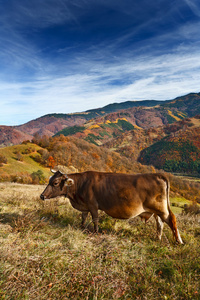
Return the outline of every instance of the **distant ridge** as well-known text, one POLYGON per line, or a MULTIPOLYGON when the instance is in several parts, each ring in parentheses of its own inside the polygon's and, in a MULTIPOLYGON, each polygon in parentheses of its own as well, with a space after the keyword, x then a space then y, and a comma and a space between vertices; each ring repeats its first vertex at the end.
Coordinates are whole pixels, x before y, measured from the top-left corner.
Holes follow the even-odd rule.
POLYGON ((168 100, 158 101, 160 100, 144 100, 140 101, 128 101, 120 103, 114 103, 106 105, 106 106, 94 109, 87 110, 84 112, 68 113, 70 114, 60 113, 54 113, 45 115, 44 117, 53 117, 57 118, 72 119, 75 115, 77 118, 82 117, 83 117, 87 120, 105 115, 106 114, 110 113, 135 107, 155 107, 155 106, 163 104, 163 102, 168 102, 168 100))
POLYGON ((153 107, 161 104, 164 102, 162 101, 167 102, 167 100, 160 101, 158 100, 144 100, 140 101, 128 101, 120 103, 115 103, 109 104, 101 108, 93 109, 85 111, 88 112, 95 112, 104 111, 105 113, 109 113, 114 112, 120 110, 122 110, 134 107, 153 107))

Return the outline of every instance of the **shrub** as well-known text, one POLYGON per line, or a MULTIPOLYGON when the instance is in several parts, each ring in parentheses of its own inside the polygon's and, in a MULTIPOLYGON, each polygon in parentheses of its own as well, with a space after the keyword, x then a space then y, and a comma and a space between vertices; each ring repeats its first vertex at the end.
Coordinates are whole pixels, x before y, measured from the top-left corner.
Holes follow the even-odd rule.
POLYGON ((7 159, 4 155, 0 154, 0 163, 3 164, 7 164, 7 159))
POLYGON ((18 161, 22 162, 23 160, 23 156, 19 151, 18 153, 17 151, 16 156, 17 161, 18 161))
POLYGON ((5 177, 4 176, 4 181, 9 181, 17 183, 30 184, 32 183, 32 179, 28 173, 17 173, 19 174, 10 175, 9 174, 7 178, 5 177))
POLYGON ((38 170, 38 171, 32 173, 31 176, 33 184, 44 184, 45 182, 45 177, 42 170, 38 170))
POLYGON ((200 206, 195 203, 194 203, 190 205, 185 204, 184 207, 183 213, 184 212, 185 214, 189 214, 193 215, 191 214, 195 215, 200 214, 200 206))
POLYGON ((40 155, 33 155, 35 156, 31 155, 30 157, 35 161, 39 163, 42 163, 42 159, 40 155))
POLYGON ((29 154, 35 151, 36 150, 30 147, 27 148, 22 151, 22 154, 29 154))

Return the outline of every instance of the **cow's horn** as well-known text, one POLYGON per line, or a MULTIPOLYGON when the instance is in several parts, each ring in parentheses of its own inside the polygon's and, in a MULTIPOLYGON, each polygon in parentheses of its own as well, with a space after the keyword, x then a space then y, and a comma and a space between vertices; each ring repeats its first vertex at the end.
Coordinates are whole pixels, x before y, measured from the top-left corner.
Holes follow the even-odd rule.
POLYGON ((63 175, 67 175, 59 169, 58 171, 63 175))
POLYGON ((53 169, 51 169, 52 174, 53 173, 56 173, 57 171, 53 169))
POLYGON ((67 174, 59 169, 58 170, 61 174, 66 176, 67 178, 67 174))

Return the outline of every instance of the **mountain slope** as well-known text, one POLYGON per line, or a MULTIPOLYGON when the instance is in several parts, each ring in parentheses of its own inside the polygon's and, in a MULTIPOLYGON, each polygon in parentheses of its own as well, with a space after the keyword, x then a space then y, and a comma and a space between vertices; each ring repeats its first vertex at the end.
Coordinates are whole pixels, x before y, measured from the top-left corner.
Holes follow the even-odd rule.
POLYGON ((60 131, 56 135, 64 134, 62 135, 66 136, 73 135, 91 142, 97 145, 102 145, 106 143, 112 139, 121 136, 125 132, 132 130, 137 130, 148 129, 154 127, 162 126, 162 125, 175 122, 175 121, 183 119, 186 116, 182 112, 177 110, 178 109, 171 108, 171 110, 161 107, 152 108, 142 107, 144 108, 139 107, 137 108, 132 108, 113 113, 108 114, 101 118, 97 118, 90 121, 80 126, 69 127, 60 131))
POLYGON ((19 144, 25 140, 29 140, 33 137, 31 135, 27 133, 15 128, 11 126, 0 126, 0 145, 1 147, 10 145, 15 144, 19 144))
MULTIPOLYGON (((172 123, 188 116, 191 117, 200 113, 200 93, 197 94, 193 93, 188 95, 180 97, 170 101, 157 101, 153 100, 137 101, 128 101, 121 103, 113 103, 101 108, 85 111, 87 112, 68 114, 52 114, 46 115, 22 125, 16 126, 0 126, 1 129, 0 134, 0 145, 4 146, 12 144, 18 144, 25 140, 31 140, 34 134, 52 136, 68 127, 79 126, 83 126, 83 124, 93 122, 101 122, 103 121, 98 119, 104 118, 108 115, 111 116, 105 120, 109 120, 112 122, 116 122, 115 113, 121 112, 122 114, 120 118, 124 118, 135 127, 147 128, 154 127, 165 124, 172 123), (94 121, 95 118, 98 121, 94 121), (130 115, 125 115, 125 113, 130 115)), ((112 133, 110 137, 114 137, 112 133)), ((92 132, 92 134, 96 134, 92 132)))
POLYGON ((181 111, 187 115, 188 117, 192 117, 196 115, 200 114, 200 93, 191 93, 183 97, 178 97, 175 99, 169 102, 167 102, 163 105, 166 107, 173 108, 175 108, 181 111))
POLYGON ((110 104, 104 107, 96 109, 89 110, 81 113, 77 113, 65 114, 66 113, 49 114, 41 117, 35 120, 33 120, 25 124, 14 127, 21 131, 26 132, 33 135, 37 132, 41 135, 43 134, 52 135, 63 129, 67 127, 79 125, 83 124, 88 121, 92 119, 98 118, 107 114, 107 113, 111 113, 116 111, 138 106, 143 107, 145 106, 152 107, 160 104, 164 101, 148 100, 143 101, 126 101, 128 102, 110 104))

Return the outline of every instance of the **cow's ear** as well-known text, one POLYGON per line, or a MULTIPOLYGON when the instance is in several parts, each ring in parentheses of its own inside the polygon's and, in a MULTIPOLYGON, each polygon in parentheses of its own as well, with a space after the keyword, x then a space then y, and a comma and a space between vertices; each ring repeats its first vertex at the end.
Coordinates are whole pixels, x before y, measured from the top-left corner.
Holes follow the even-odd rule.
POLYGON ((65 185, 70 186, 72 186, 74 184, 74 180, 70 178, 68 178, 65 183, 65 185))

